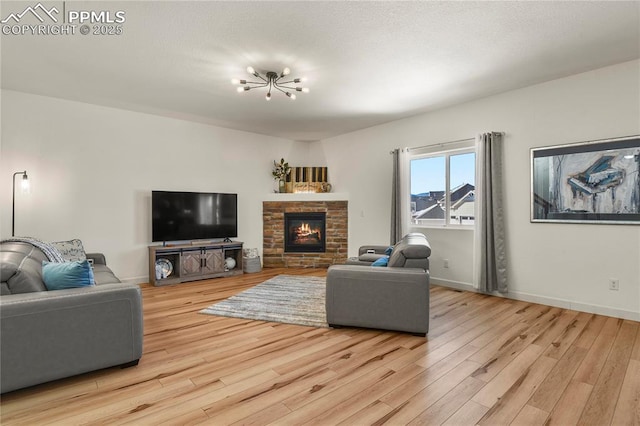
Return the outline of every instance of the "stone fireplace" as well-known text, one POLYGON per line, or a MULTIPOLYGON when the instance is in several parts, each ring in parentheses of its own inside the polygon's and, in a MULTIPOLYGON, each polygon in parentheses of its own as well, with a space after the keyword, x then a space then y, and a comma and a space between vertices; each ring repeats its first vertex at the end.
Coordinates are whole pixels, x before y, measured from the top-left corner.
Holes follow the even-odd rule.
POLYGON ((263 201, 263 263, 265 267, 310 267, 325 268, 331 265, 344 263, 348 255, 348 201, 263 201))

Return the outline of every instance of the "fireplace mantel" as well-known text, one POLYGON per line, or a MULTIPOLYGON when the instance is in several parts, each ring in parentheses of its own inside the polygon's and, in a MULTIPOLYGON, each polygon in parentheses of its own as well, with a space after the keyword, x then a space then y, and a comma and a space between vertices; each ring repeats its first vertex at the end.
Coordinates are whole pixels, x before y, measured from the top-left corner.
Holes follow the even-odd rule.
POLYGON ((347 193, 272 193, 263 197, 263 201, 275 201, 279 202, 292 201, 348 201, 349 198, 347 193))

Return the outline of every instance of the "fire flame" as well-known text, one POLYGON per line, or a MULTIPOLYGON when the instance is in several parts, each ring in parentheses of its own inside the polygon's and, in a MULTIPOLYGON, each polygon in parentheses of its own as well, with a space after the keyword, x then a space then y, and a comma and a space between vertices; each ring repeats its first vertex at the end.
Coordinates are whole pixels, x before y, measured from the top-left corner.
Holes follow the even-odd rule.
POLYGON ((304 239, 312 236, 320 240, 321 238, 321 233, 319 228, 313 229, 311 227, 308 223, 302 223, 295 231, 297 239, 304 239))
POLYGON ((311 229, 309 224, 305 223, 303 223, 300 228, 300 232, 306 234, 307 234, 311 233, 311 229))

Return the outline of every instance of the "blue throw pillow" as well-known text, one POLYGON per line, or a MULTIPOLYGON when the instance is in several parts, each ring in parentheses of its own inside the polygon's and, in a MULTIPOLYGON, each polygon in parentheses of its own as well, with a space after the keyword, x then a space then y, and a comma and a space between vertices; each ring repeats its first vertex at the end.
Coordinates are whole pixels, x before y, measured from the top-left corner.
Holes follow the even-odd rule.
POLYGON ((47 290, 56 290, 92 286, 94 285, 94 275, 88 260, 78 261, 60 263, 56 263, 44 261, 42 263, 42 276, 47 290))
POLYGON ((390 256, 394 247, 393 246, 389 246, 385 251, 384 254, 388 256, 390 256))
POLYGON ((373 262, 371 266, 374 267, 386 267, 388 264, 389 257, 387 256, 383 256, 385 257, 382 257, 373 262))

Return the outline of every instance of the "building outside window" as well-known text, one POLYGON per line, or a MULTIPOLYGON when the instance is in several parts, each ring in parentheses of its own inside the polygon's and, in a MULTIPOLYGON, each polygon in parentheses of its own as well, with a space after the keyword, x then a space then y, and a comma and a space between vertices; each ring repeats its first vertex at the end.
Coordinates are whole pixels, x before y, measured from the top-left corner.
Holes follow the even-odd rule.
POLYGON ((410 170, 411 224, 416 225, 446 227, 450 226, 463 227, 472 227, 475 222, 475 148, 472 141, 448 150, 440 148, 423 148, 411 153, 410 170))

